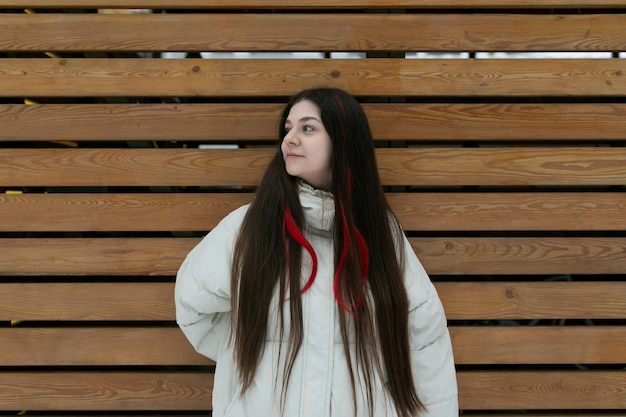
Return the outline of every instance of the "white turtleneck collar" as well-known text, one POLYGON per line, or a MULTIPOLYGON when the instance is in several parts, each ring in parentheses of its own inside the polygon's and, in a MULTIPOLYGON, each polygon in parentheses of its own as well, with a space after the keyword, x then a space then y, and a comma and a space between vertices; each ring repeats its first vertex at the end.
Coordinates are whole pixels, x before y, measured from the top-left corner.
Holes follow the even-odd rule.
POLYGON ((335 211, 334 204, 334 198, 332 192, 317 189, 306 183, 300 180, 298 189, 300 202, 303 209, 306 224, 318 229, 327 231, 332 228, 335 211))

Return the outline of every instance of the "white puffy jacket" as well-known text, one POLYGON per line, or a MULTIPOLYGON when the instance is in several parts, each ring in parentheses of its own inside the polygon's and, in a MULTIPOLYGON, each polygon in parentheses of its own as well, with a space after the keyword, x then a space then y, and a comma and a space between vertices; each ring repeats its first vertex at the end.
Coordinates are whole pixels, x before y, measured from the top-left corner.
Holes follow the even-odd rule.
MULTIPOLYGON (((304 340, 293 369, 282 414, 280 402, 282 365, 278 364, 278 335, 272 330, 268 331, 266 344, 256 371, 253 384, 242 397, 229 336, 230 328, 230 270, 234 241, 248 205, 233 211, 191 251, 178 272, 175 294, 177 323, 198 352, 216 361, 213 395, 213 417, 281 416, 292 417, 352 417, 355 406, 338 324, 338 305, 333 296, 332 283, 334 272, 332 232, 334 204, 331 194, 301 185, 300 199, 305 215, 305 234, 318 256, 318 272, 314 285, 302 295, 303 309, 304 340)), ((409 327, 413 377, 419 398, 428 408, 420 417, 458 417, 457 386, 450 338, 443 309, 435 289, 407 241, 405 241, 405 278, 410 304, 409 327)), ((377 381, 374 417, 396 417, 384 386, 385 381, 377 381)), ((357 416, 368 416, 365 397, 359 394, 357 378, 357 416)), ((276 306, 270 309, 269 330, 278 328, 276 306)), ((303 258, 303 276, 308 277, 310 265, 305 254, 303 258)), ((283 348, 282 359, 286 356, 283 348)))

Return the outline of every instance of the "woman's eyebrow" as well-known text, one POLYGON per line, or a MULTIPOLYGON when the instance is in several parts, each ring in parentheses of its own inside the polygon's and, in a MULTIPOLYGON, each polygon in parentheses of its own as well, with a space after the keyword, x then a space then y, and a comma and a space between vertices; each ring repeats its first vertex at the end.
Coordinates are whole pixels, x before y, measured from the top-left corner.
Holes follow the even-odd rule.
POLYGON ((300 122, 305 122, 310 120, 314 120, 320 122, 320 121, 317 117, 311 116, 306 116, 299 119, 300 122))
MULTIPOLYGON (((304 116, 297 121, 302 122, 306 122, 312 120, 316 121, 321 123, 321 120, 316 117, 312 116, 304 116)), ((285 120, 285 124, 290 124, 292 123, 291 120, 287 119, 285 120)))

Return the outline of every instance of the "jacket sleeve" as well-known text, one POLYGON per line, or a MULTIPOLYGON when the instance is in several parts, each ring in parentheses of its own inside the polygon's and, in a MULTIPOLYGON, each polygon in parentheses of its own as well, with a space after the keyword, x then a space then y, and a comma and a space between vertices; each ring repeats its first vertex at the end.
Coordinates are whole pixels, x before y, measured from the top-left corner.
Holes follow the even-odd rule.
POLYGON ((240 209, 236 210, 225 218, 189 253, 179 269, 176 280, 175 291, 176 321, 189 341, 198 352, 216 361, 225 336, 229 338, 230 324, 231 296, 231 264, 233 247, 240 224, 244 214, 245 206, 240 209))
POLYGON ((442 304, 436 290, 431 281, 412 249, 406 237, 404 241, 405 253, 405 279, 409 300, 409 339, 411 350, 412 371, 417 394, 421 401, 426 407, 426 412, 419 417, 458 417, 459 413, 456 375, 452 347, 446 319, 442 304))

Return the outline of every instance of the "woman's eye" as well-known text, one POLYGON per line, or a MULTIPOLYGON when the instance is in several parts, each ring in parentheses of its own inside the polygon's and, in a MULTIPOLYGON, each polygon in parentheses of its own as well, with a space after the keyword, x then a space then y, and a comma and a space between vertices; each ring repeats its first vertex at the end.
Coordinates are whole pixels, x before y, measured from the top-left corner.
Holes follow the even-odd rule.
POLYGON ((306 125, 303 127, 303 131, 306 132, 311 132, 315 129, 312 126, 306 125))

